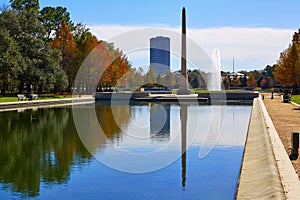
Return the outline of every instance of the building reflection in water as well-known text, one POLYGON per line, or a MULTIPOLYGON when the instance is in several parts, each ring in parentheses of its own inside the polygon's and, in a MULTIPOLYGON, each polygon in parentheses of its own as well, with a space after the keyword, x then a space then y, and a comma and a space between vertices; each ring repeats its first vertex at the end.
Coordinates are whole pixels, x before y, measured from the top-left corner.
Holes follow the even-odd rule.
POLYGON ((170 136, 170 104, 150 104, 150 136, 153 138, 169 138, 170 136))
MULTIPOLYGON (((170 138, 170 104, 150 104, 150 132, 151 138, 170 138)), ((181 161, 182 175, 181 173, 182 181, 182 187, 185 188, 186 184, 186 160, 187 156, 186 152, 187 148, 187 111, 188 105, 184 104, 180 105, 180 110, 181 132, 181 161)))
POLYGON ((186 156, 187 134, 187 105, 185 104, 181 105, 180 106, 180 112, 181 130, 181 152, 182 156, 181 156, 182 176, 182 187, 184 188, 186 185, 186 156))

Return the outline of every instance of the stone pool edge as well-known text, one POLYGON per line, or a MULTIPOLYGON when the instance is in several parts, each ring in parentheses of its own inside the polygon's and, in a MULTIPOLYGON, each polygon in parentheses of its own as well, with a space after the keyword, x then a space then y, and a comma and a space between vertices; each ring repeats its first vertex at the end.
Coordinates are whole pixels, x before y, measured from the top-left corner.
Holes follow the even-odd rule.
POLYGON ((279 171, 281 179, 285 194, 288 199, 300 199, 300 182, 295 170, 290 160, 288 155, 285 150, 284 146, 277 132, 264 104, 261 98, 259 100, 262 107, 262 109, 272 144, 274 153, 279 171))
POLYGON ((243 159, 239 181, 237 190, 236 199, 300 199, 300 190, 299 192, 300 185, 298 177, 292 165, 274 126, 272 121, 261 98, 260 97, 253 100, 253 105, 248 130, 243 159))
POLYGON ((93 97, 89 96, 84 96, 86 97, 76 98, 54 99, 52 100, 42 100, 24 101, 10 102, 0 103, 0 112, 7 111, 22 109, 34 108, 51 107, 62 106, 78 104, 92 103, 96 101, 95 100, 93 97))

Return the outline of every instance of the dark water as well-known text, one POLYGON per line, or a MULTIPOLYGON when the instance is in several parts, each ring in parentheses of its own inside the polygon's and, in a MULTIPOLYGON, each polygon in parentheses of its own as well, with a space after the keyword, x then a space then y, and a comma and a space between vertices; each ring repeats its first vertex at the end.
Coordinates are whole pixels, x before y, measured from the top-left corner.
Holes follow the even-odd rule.
MULTIPOLYGON (((97 121, 104 135, 98 134, 97 128, 93 129, 95 121, 83 127, 89 127, 78 131, 78 116, 72 114, 72 107, 48 108, 32 110, 24 110, 5 112, 0 112, 0 199, 157 199, 234 199, 237 184, 251 108, 247 106, 224 106, 162 105, 153 104, 137 105, 116 105, 112 108, 105 104, 87 106, 94 111, 97 121)), ((86 113, 82 112, 80 122, 85 123, 93 120, 86 113)))

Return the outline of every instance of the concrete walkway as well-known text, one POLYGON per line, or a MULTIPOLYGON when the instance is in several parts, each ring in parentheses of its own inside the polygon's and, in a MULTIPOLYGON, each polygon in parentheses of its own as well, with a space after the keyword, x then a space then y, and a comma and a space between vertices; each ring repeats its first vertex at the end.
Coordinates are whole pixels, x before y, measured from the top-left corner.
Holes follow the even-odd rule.
POLYGON ((242 167, 241 172, 237 194, 236 199, 300 199, 300 186, 298 178, 286 153, 282 143, 275 129, 271 119, 260 97, 254 100, 250 123, 249 126, 242 167))
POLYGON ((84 96, 80 98, 68 98, 62 99, 42 100, 38 100, 26 101, 8 102, 0 103, 0 111, 4 111, 20 109, 22 108, 41 107, 57 106, 68 105, 76 104, 81 103, 79 104, 86 103, 90 103, 95 101, 95 99, 91 96, 84 96))
MULTIPOLYGON (((300 106, 296 105, 291 104, 293 103, 283 103, 282 100, 281 96, 277 95, 274 94, 274 99, 271 99, 271 94, 269 93, 270 94, 265 93, 264 95, 265 97, 263 101, 271 118, 277 132, 285 148, 286 154, 290 155, 291 153, 292 144, 291 139, 291 134, 293 131, 298 132, 300 132, 300 106)), ((292 160, 293 168, 294 166, 295 170, 298 174, 298 178, 300 179, 300 155, 297 160, 292 160)))

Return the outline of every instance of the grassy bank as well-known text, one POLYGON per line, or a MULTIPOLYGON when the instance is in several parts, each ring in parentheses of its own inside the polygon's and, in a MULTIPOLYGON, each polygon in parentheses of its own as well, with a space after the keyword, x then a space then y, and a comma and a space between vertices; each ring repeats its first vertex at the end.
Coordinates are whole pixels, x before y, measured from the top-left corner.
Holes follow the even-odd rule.
POLYGON ((0 96, 0 103, 3 102, 13 102, 18 101, 18 98, 16 97, 6 97, 0 96))
POLYGON ((300 95, 292 95, 291 100, 291 101, 296 103, 299 104, 300 104, 300 95))
MULTIPOLYGON (((40 94, 38 100, 46 100, 59 99, 68 98, 72 98, 72 95, 63 95, 47 94, 42 94, 41 96, 40 94)), ((14 102, 18 101, 18 100, 17 96, 0 96, 0 103, 7 102, 14 102)))

